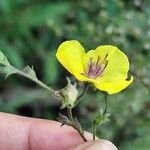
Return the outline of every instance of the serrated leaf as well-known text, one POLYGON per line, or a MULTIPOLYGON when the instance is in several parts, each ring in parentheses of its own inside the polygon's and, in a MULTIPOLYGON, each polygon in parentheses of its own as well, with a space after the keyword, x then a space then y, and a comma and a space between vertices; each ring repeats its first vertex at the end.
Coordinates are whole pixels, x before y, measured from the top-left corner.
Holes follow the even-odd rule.
POLYGON ((110 114, 103 114, 102 108, 99 113, 97 115, 94 121, 93 120, 93 125, 97 127, 98 127, 104 123, 110 120, 109 119, 110 114))
POLYGON ((5 74, 5 79, 12 74, 16 73, 16 70, 12 67, 8 61, 6 56, 0 51, 0 61, 1 67, 0 68, 0 72, 5 74))

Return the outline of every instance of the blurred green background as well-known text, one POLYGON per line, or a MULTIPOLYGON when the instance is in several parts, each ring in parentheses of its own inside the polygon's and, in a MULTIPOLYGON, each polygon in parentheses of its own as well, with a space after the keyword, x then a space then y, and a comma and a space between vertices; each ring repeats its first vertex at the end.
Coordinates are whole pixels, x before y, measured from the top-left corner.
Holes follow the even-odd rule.
MULTIPOLYGON (((111 112, 111 121, 101 126, 98 131, 98 137, 111 140, 118 146, 120 150, 150 150, 150 61, 150 0, 0 0, 0 48, 5 54, 13 65, 21 69, 27 64, 33 66, 38 75, 39 79, 50 85, 56 89, 62 88, 66 83, 65 77, 70 75, 57 61, 55 55, 58 45, 65 40, 75 39, 80 41, 87 50, 95 48, 100 45, 109 44, 117 46, 128 55, 131 65, 130 71, 134 76, 134 83, 125 90, 120 93, 108 97, 109 103, 108 112, 111 112)), ((54 119, 57 117, 60 105, 54 98, 49 98, 48 94, 32 82, 16 75, 11 76, 6 81, 2 75, 0 77, 0 110, 3 111, 27 116, 54 119)), ((92 119, 99 107, 103 108, 105 105, 103 93, 91 90, 84 98, 86 100, 74 110, 74 115, 77 115, 86 130, 90 131, 92 119)), ((63 113, 64 110, 59 110, 63 113)))

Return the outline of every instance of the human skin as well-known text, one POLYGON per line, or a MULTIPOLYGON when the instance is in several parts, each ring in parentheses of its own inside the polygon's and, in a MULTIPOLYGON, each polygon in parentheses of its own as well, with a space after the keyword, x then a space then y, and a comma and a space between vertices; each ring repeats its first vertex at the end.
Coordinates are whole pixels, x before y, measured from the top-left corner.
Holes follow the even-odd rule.
POLYGON ((91 135, 87 133, 85 135, 89 141, 90 142, 84 142, 82 138, 80 136, 77 131, 72 128, 65 125, 61 127, 61 125, 59 122, 48 120, 32 118, 24 117, 21 116, 4 113, 0 113, 0 150, 100 150, 117 150, 117 149, 110 141, 104 140, 100 140, 92 141, 91 139, 91 135))

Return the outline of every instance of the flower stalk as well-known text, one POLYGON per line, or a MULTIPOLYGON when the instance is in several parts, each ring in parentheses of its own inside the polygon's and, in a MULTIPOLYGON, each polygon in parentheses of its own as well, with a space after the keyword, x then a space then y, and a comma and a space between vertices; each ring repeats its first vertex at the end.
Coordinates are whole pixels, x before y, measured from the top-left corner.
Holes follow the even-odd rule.
POLYGON ((96 134, 96 127, 97 126, 93 125, 92 132, 93 136, 93 140, 95 140, 96 134))

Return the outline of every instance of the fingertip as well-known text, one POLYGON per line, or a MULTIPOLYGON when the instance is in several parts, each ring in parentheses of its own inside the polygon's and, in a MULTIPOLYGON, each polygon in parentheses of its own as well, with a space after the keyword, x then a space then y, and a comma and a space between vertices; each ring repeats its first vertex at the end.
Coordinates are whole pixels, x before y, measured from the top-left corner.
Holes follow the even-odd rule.
POLYGON ((100 140, 90 141, 79 145, 69 150, 118 150, 115 145, 111 142, 107 140, 102 140, 104 139, 100 140))
POLYGON ((41 122, 36 122, 32 123, 30 131, 30 145, 31 149, 49 150, 51 147, 51 149, 64 150, 71 148, 84 142, 82 138, 81 137, 78 132, 71 127, 65 125, 61 127, 61 125, 59 122, 51 121, 50 122, 40 121, 41 122))
POLYGON ((107 149, 105 150, 118 150, 116 146, 110 141, 108 140, 103 139, 95 141, 98 142, 96 143, 103 146, 107 149))
MULTIPOLYGON (((93 141, 93 134, 92 134, 89 132, 85 131, 84 134, 84 135, 88 141, 93 141)), ((98 140, 99 139, 96 135, 95 139, 98 140)))

